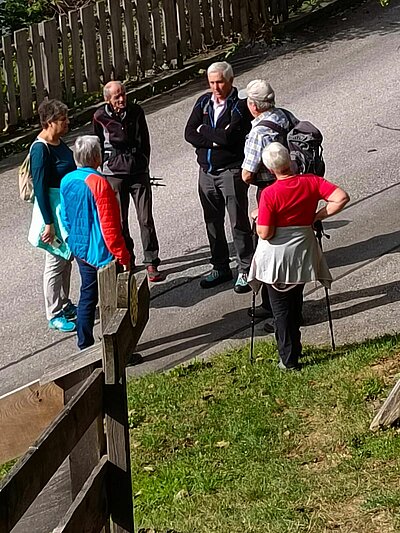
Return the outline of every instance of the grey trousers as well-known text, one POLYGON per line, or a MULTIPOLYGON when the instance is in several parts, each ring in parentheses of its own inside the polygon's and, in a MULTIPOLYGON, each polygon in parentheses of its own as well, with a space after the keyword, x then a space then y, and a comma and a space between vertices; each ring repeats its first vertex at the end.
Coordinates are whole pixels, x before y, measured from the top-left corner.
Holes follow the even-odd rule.
POLYGON ((106 176, 106 177, 116 194, 120 206, 121 216, 122 231, 126 245, 134 262, 134 243, 129 231, 129 223, 128 219, 129 211, 130 197, 132 197, 136 210, 138 222, 140 228, 144 259, 144 264, 157 266, 160 264, 159 253, 159 246, 152 211, 152 195, 149 174, 136 179, 133 184, 128 177, 106 176))
POLYGON ((211 251, 211 263, 216 270, 225 270, 229 268, 230 259, 224 224, 226 208, 229 217, 237 259, 239 272, 248 273, 253 255, 253 242, 248 212, 248 186, 241 178, 241 168, 224 170, 215 176, 205 172, 200 168, 198 189, 211 251))
POLYGON ((43 278, 43 283, 46 315, 48 321, 60 314, 64 307, 70 303, 69 295, 70 289, 70 281, 72 266, 72 260, 66 260, 58 256, 52 254, 46 251, 45 254, 45 266, 43 278))

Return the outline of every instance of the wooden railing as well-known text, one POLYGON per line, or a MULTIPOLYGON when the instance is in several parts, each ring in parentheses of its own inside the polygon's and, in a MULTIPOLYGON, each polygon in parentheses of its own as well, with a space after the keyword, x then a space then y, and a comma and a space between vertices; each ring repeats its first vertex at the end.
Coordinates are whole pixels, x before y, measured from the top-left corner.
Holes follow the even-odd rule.
MULTIPOLYGON (((109 531, 133 533, 134 527, 125 367, 148 320, 149 298, 148 282, 145 275, 137 291, 135 277, 124 272, 117 277, 115 263, 99 272, 100 309, 103 339, 101 344, 73 355, 61 364, 48 370, 36 387, 39 392, 50 384, 62 391, 65 405, 34 443, 40 428, 31 423, 32 409, 39 410, 35 402, 29 401, 20 405, 19 449, 12 449, 9 444, 17 440, 6 421, 13 415, 6 409, 12 402, 12 393, 0 402, 0 419, 4 422, 0 444, 0 463, 13 458, 21 452, 22 443, 28 450, 15 466, 0 486, 0 533, 8 533, 16 526, 21 531, 33 531, 31 523, 32 517, 23 517, 27 510, 34 514, 34 501, 43 490, 53 490, 46 485, 65 464, 65 459, 69 458, 69 483, 57 488, 72 502, 64 516, 55 516, 49 500, 47 508, 40 510, 45 520, 35 530, 73 533, 109 531), (70 494, 64 494, 70 485, 70 494)), ((29 398, 27 391, 20 388, 14 399, 29 398)), ((41 415, 51 417, 46 410, 50 402, 44 402, 41 415)), ((27 388, 32 391, 32 384, 27 388)))
POLYGON ((38 106, 45 96, 63 100, 71 107, 80 102, 84 104, 86 95, 99 92, 102 85, 111 79, 134 80, 143 79, 164 69, 182 67, 187 58, 214 45, 225 42, 238 33, 245 40, 268 20, 282 20, 288 17, 288 0, 101 0, 69 14, 16 31, 13 35, 3 36, 0 55, 0 131, 7 129, 11 130, 22 122, 30 121, 35 117, 38 106))

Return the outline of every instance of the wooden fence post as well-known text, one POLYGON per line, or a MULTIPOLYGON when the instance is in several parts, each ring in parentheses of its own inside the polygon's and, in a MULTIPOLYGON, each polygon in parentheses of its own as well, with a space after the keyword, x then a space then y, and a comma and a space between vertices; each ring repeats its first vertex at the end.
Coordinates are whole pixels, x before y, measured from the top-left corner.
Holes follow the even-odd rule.
POLYGON ((14 72, 13 49, 10 35, 6 35, 2 37, 2 42, 4 57, 4 64, 5 84, 7 88, 8 110, 8 127, 17 125, 18 120, 15 83, 14 76, 14 72))
POLYGON ((16 51, 16 60, 18 79, 21 116, 22 120, 27 120, 33 117, 32 100, 32 86, 30 65, 28 49, 28 41, 29 33, 27 29, 22 29, 14 32, 14 39, 16 51))
POLYGON ((125 61, 123 44, 122 33, 122 23, 120 1, 108 0, 108 10, 110 18, 111 39, 112 59, 114 74, 114 79, 118 80, 124 78, 125 72, 125 61))
POLYGON ((62 94, 60 74, 60 66, 58 52, 58 34, 56 21, 53 19, 47 21, 41 22, 39 26, 41 34, 43 38, 43 58, 44 76, 45 84, 49 97, 61 100, 62 98, 62 94))
POLYGON ((80 13, 82 25, 82 36, 85 72, 88 92, 94 92, 98 91, 100 86, 99 81, 97 48, 96 35, 96 28, 93 4, 90 4, 80 9, 80 13))

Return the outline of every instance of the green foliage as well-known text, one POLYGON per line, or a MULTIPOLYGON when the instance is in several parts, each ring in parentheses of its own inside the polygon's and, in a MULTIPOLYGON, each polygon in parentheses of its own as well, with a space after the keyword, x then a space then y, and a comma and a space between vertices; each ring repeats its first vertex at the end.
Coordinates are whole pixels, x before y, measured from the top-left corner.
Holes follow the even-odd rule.
POLYGON ((135 497, 135 513, 139 531, 194 533, 319 533, 332 530, 372 533, 399 531, 400 521, 398 480, 399 476, 400 430, 393 428, 384 432, 370 433, 369 426, 375 410, 392 385, 394 376, 400 366, 398 336, 387 336, 377 340, 337 348, 334 357, 329 349, 309 347, 304 348, 304 369, 297 373, 283 373, 278 370, 276 348, 270 343, 256 344, 254 365, 248 363, 248 348, 234 350, 205 361, 199 360, 166 373, 149 375, 131 381, 128 385, 133 490, 135 497))
POLYGON ((0 3, 0 22, 3 34, 27 27, 31 24, 40 22, 53 15, 55 13, 51 8, 51 0, 5 0, 0 3))

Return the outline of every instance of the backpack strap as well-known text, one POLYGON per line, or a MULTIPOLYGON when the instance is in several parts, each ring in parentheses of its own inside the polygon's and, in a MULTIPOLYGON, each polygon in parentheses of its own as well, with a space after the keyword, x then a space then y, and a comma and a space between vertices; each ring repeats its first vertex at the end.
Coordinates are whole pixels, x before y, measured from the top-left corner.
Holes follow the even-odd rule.
MULTIPOLYGON (((47 142, 43 139, 39 137, 37 137, 33 142, 31 145, 29 150, 29 154, 34 144, 38 143, 38 142, 43 144, 45 145, 47 149, 49 154, 50 154, 50 149, 47 142)), ((61 142, 63 142, 62 139, 61 142)))
POLYGON ((288 131, 284 128, 277 124, 271 121, 267 120, 264 120, 259 122, 256 126, 256 127, 260 126, 264 126, 274 131, 283 137, 286 137, 288 131))

